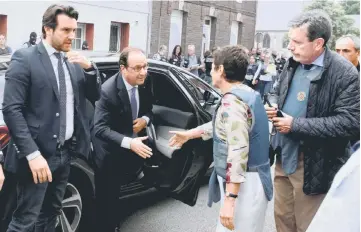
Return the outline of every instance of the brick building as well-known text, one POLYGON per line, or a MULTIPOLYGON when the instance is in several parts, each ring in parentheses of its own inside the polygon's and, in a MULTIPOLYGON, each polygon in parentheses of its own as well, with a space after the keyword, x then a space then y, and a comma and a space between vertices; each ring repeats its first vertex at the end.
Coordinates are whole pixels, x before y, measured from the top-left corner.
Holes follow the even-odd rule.
POLYGON ((224 1, 187 1, 181 0, 175 1, 167 0, 161 1, 152 1, 152 18, 150 46, 150 54, 156 53, 159 47, 164 44, 168 47, 170 55, 175 45, 180 44, 183 50, 184 55, 188 44, 194 44, 196 47, 196 54, 201 55, 207 50, 215 46, 222 46, 232 44, 241 44, 249 48, 253 48, 256 20, 257 1, 242 0, 224 1))

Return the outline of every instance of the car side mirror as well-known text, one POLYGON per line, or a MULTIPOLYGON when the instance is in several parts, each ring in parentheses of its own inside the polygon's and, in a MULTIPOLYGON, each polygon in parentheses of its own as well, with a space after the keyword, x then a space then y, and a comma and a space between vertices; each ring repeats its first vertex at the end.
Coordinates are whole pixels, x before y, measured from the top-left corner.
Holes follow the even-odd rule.
POLYGON ((203 99, 205 102, 209 102, 208 101, 210 98, 211 97, 211 93, 210 92, 206 90, 203 95, 203 99))
POLYGON ((205 105, 207 105, 211 106, 215 104, 215 103, 218 99, 218 97, 213 96, 211 92, 209 91, 205 91, 203 95, 203 100, 204 98, 205 105))

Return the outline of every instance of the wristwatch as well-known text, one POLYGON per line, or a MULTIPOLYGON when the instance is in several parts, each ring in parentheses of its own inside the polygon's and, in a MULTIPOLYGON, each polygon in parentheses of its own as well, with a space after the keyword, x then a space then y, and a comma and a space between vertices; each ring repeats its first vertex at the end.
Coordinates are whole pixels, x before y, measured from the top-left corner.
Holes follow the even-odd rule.
POLYGON ((239 196, 237 194, 229 193, 231 192, 226 192, 225 196, 228 197, 235 198, 235 199, 239 196))

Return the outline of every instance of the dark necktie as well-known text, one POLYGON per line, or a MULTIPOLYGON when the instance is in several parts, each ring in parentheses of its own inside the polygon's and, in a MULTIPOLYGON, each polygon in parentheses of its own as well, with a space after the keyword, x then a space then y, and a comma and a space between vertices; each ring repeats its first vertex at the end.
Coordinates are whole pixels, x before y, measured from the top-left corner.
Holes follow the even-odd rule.
POLYGON ((131 90, 130 105, 131 103, 132 113, 132 117, 134 121, 137 117, 137 112, 138 104, 136 98, 136 92, 137 88, 135 87, 134 86, 131 90))
POLYGON ((58 60, 58 70, 59 86, 60 106, 60 125, 59 138, 59 142, 62 146, 63 145, 65 141, 66 127, 66 108, 67 94, 66 90, 65 73, 63 67, 63 61, 62 57, 60 53, 54 53, 54 54, 58 60))
POLYGON ((304 64, 303 67, 305 70, 310 70, 313 66, 313 64, 304 64))

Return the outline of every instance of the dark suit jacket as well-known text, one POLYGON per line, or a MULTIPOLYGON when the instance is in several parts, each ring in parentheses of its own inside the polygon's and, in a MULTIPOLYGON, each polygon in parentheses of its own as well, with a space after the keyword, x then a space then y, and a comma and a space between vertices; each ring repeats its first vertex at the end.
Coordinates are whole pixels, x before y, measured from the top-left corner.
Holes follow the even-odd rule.
MULTIPOLYGON (((16 172, 19 161, 26 163, 26 156, 38 150, 46 158, 55 154, 60 127, 60 118, 57 113, 60 112, 59 95, 56 78, 51 62, 50 58, 42 42, 41 43, 36 46, 29 48, 19 50, 14 53, 10 64, 6 74, 6 78, 4 94, 3 109, 4 120, 10 131, 11 139, 7 152, 5 163, 5 168, 9 171, 16 172)), ((84 73, 84 70, 77 64, 72 64, 65 60, 67 65, 71 79, 74 95, 74 134, 73 136, 76 140, 75 152, 87 157, 90 151, 90 129, 85 117, 86 107, 86 98, 93 102, 99 98, 101 85, 100 78, 96 69, 97 74, 91 75, 84 73)))
MULTIPOLYGON (((129 150, 121 147, 122 142, 124 137, 132 137, 133 133, 133 123, 131 107, 129 97, 123 78, 120 73, 118 73, 107 80, 102 86, 101 96, 99 101, 96 101, 94 121, 94 134, 95 138, 93 140, 95 151, 95 161, 98 167, 102 166, 104 158, 109 155, 121 156, 120 157, 122 164, 127 171, 131 172, 138 168, 144 160, 129 150)), ((144 85, 138 87, 139 97, 139 109, 138 118, 145 116, 149 117, 151 123, 153 117, 152 110, 152 96, 148 88, 144 85)))

